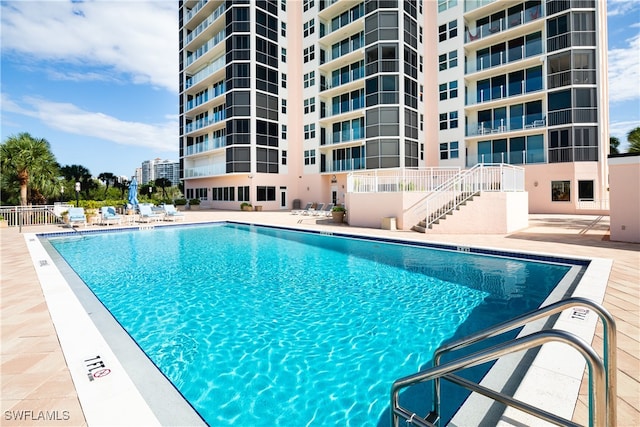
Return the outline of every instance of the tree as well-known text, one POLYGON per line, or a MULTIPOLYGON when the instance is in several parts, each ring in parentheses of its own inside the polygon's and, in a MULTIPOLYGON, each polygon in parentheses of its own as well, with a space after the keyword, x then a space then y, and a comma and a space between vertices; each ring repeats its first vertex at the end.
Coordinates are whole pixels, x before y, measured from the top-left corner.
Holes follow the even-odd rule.
POLYGON ((169 179, 165 178, 159 178, 155 180, 155 186, 160 186, 162 190, 162 197, 164 200, 167 196, 166 195, 166 187, 171 187, 172 183, 169 179))
POLYGON ((51 151, 49 142, 45 139, 32 137, 29 133, 24 132, 10 137, 0 146, 0 159, 2 178, 6 186, 19 185, 20 203, 23 207, 27 204, 28 189, 30 188, 40 195, 50 194, 54 187, 59 171, 55 157, 51 151))
POLYGON ((89 190, 97 187, 96 183, 92 179, 91 173, 86 167, 79 165, 68 165, 61 168, 62 175, 68 180, 76 182, 80 182, 81 186, 81 191, 85 191, 85 199, 89 199, 89 190))
POLYGON ((106 186, 105 191, 105 199, 107 196, 107 194, 110 184, 113 184, 116 178, 114 174, 109 172, 102 172, 98 177, 99 180, 104 181, 106 186))
POLYGON ((610 154, 619 154, 619 152, 618 148, 620 144, 620 142, 618 138, 614 136, 610 137, 610 154))
POLYGON ((640 127, 636 127, 636 128, 630 131, 627 135, 627 139, 630 144, 628 151, 630 153, 640 153, 640 127))

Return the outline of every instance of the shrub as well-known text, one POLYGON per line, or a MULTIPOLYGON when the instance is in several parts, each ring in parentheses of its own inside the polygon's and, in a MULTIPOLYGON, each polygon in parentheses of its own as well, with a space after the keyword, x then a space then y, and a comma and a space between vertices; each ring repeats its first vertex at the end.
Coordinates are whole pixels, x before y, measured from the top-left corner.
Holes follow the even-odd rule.
POLYGON ((345 212, 346 210, 344 206, 336 206, 332 208, 332 212, 345 212))
POLYGON ((198 198, 193 198, 195 199, 190 199, 189 201, 189 205, 200 205, 200 199, 198 198))
POLYGON ((187 200, 184 198, 179 198, 181 199, 176 199, 174 200, 174 204, 177 206, 183 206, 187 204, 187 200))

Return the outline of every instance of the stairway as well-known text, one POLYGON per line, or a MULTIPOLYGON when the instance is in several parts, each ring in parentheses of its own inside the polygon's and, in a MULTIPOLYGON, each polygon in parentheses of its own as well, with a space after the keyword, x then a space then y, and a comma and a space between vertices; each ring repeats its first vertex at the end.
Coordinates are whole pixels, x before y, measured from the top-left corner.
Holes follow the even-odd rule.
POLYGON ((434 225, 438 224, 442 221, 446 220, 449 216, 454 214, 456 210, 459 210, 469 202, 473 201, 474 197, 479 197, 481 192, 463 192, 448 202, 436 211, 439 213, 432 213, 429 217, 422 220, 411 228, 414 231, 422 233, 426 233, 427 229, 432 229, 434 225))

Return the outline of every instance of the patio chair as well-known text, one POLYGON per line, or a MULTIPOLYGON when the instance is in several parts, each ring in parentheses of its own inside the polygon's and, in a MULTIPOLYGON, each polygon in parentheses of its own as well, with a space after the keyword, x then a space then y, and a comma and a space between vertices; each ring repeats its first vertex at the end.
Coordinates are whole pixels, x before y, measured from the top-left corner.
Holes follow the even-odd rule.
POLYGON ((111 206, 105 206, 101 208, 101 213, 100 224, 105 225, 117 224, 121 224, 122 217, 116 213, 115 207, 111 206))
POLYGON ((164 212, 164 220, 168 221, 172 221, 183 220, 185 215, 181 212, 177 210, 173 204, 166 204, 163 206, 164 212))
POLYGON ((322 210, 322 209, 324 205, 323 203, 318 203, 316 207, 308 209, 302 212, 302 215, 315 215, 315 212, 322 210))
POLYGON ((316 210, 313 215, 316 216, 320 216, 327 217, 331 216, 331 212, 334 206, 334 204, 333 203, 329 203, 321 210, 316 210))
POLYGON ((87 221, 85 213, 84 208, 80 207, 75 207, 77 208, 70 208, 68 212, 69 214, 69 224, 73 227, 74 224, 84 224, 85 228, 86 227, 87 223, 87 221))
POLYGON ((304 209, 295 209, 291 211, 291 214, 295 215, 304 214, 302 213, 311 209, 313 205, 313 202, 308 202, 304 209))
POLYGON ((139 208, 140 213, 139 222, 149 222, 154 221, 156 222, 162 220, 162 215, 153 212, 150 206, 141 204, 140 203, 139 208))

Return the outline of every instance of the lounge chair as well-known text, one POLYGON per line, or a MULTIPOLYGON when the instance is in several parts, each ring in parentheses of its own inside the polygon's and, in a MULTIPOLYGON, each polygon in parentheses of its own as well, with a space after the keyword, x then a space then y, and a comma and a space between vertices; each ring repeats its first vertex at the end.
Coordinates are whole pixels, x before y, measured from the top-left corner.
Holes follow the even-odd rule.
POLYGON ((157 221, 155 222, 162 220, 162 215, 152 212, 152 208, 148 205, 144 205, 140 204, 139 209, 140 213, 139 222, 146 222, 157 221))
POLYGON ((324 206, 324 204, 319 202, 315 208, 306 209, 308 210, 302 212, 302 215, 315 215, 315 212, 322 210, 322 209, 324 206))
POLYGON ((169 205, 165 204, 163 207, 164 211, 164 220, 171 221, 183 220, 185 215, 181 212, 176 209, 174 205, 169 205))
POLYGON ((314 216, 331 216, 331 212, 334 206, 334 204, 333 203, 329 203, 321 210, 317 210, 314 212, 314 216))
POLYGON ((121 224, 122 218, 121 216, 117 214, 115 208, 112 206, 105 206, 101 208, 101 213, 100 224, 105 225, 117 224, 121 224))
POLYGON ((69 224, 73 227, 74 224, 84 224, 85 228, 86 227, 87 223, 87 221, 85 213, 84 208, 80 207, 75 207, 77 208, 70 208, 68 212, 69 214, 69 224))
POLYGON ((313 205, 313 201, 309 203, 308 202, 304 209, 296 209, 291 211, 291 214, 295 215, 304 214, 302 213, 311 209, 313 205))

